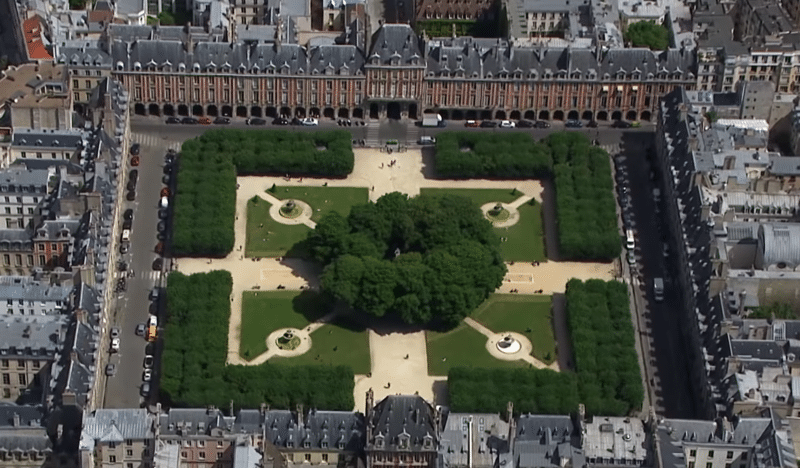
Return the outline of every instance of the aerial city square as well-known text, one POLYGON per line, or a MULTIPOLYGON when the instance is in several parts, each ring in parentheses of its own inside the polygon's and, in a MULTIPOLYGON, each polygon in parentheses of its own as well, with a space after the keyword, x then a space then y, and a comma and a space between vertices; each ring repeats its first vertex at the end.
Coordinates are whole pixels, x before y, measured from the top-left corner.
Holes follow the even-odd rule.
POLYGON ((800 468, 800 267, 800 1, 743 0, 0 0, 0 189, 2 196, 0 310, 0 468, 560 468, 569 467, 800 468))

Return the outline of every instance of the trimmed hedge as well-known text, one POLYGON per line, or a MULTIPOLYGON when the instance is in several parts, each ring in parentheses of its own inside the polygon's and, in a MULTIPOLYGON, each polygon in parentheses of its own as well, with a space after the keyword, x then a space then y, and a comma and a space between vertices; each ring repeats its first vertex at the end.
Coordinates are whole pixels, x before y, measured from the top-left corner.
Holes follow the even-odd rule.
POLYGON ((629 305, 629 298, 626 284, 615 281, 589 280, 585 282, 572 278, 566 285, 566 313, 572 341, 578 382, 578 394, 590 414, 621 415, 641 408, 644 396, 629 305))
POLYGON ((644 394, 635 346, 634 333, 630 315, 627 289, 624 284, 614 281, 590 280, 584 283, 573 278, 566 286, 566 311, 573 344, 576 372, 555 372, 551 370, 452 368, 448 376, 450 408, 457 412, 503 412, 508 401, 514 401, 515 409, 521 413, 564 414, 576 412, 578 403, 584 403, 588 413, 594 415, 624 415, 641 408, 644 394))
POLYGON ((575 260, 610 260, 620 256, 621 244, 618 228, 613 186, 611 178, 611 168, 607 151, 592 145, 585 135, 575 132, 562 132, 548 135, 546 142, 551 151, 554 164, 553 168, 559 238, 559 255, 563 258, 575 260))
POLYGON ((535 142, 528 133, 443 132, 437 135, 435 165, 435 169, 439 177, 456 178, 495 177, 500 178, 545 178, 551 175, 552 160, 546 146, 535 142))
POLYGON ((281 174, 342 177, 353 171, 354 161, 350 134, 343 130, 311 132, 291 132, 284 130, 257 130, 217 129, 208 131, 196 139, 184 142, 181 153, 175 200, 172 250, 176 255, 225 257, 234 247, 234 235, 236 174, 281 174))
POLYGON ((232 400, 237 408, 258 408, 262 402, 276 408, 292 408, 298 404, 325 409, 350 411, 353 407, 354 373, 348 366, 326 366, 322 365, 288 366, 267 363, 257 366, 226 365, 227 351, 227 333, 230 314, 231 274, 225 270, 187 276, 177 272, 169 274, 167 291, 168 313, 164 334, 164 349, 162 355, 161 395, 166 402, 175 406, 194 407, 212 405, 226 408, 232 400))
POLYGON ((560 373, 547 369, 488 369, 459 367, 451 369, 448 375, 448 386, 450 407, 453 412, 469 412, 504 413, 508 401, 514 401, 514 409, 520 413, 547 414, 567 414, 575 412, 579 403, 575 375, 567 372, 560 373))

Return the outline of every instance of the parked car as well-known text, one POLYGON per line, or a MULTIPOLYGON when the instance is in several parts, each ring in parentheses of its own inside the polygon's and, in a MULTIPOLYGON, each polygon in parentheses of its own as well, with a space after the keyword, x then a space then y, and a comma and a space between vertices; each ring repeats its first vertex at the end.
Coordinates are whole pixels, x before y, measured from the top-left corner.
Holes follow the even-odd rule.
POLYGON ((436 143, 436 139, 434 137, 428 136, 421 136, 417 142, 421 145, 431 145, 436 143))
POLYGON ((166 119, 166 123, 169 124, 177 124, 181 123, 181 120, 179 118, 175 117, 169 117, 166 119))
POLYGON ((163 267, 163 260, 160 258, 158 258, 154 260, 152 264, 152 269, 156 271, 158 271, 162 269, 163 267))
POLYGON ((627 250, 626 254, 627 262, 630 265, 634 265, 636 262, 635 254, 634 254, 633 250, 627 250))
POLYGON ((167 210, 163 209, 159 209, 158 213, 158 217, 161 219, 165 219, 166 218, 168 214, 167 210))
POLYGON ((148 382, 144 382, 141 387, 140 389, 140 393, 142 397, 146 397, 149 395, 150 391, 150 385, 148 382))
POLYGON ((595 120, 591 120, 586 126, 590 128, 597 128, 598 126, 598 122, 595 120))
POLYGON ((181 120, 182 125, 183 124, 193 125, 199 123, 198 119, 197 119, 193 117, 186 117, 181 120))
POLYGON ((299 117, 295 117, 291 119, 290 124, 294 126, 303 125, 303 119, 297 118, 299 117))
POLYGON ((124 212, 123 217, 123 219, 126 220, 132 220, 133 218, 133 209, 128 209, 124 212))
POLYGON ((550 123, 546 121, 539 120, 535 122, 535 127, 538 128, 543 129, 550 128, 550 123))
POLYGON ((144 336, 145 332, 145 324, 143 323, 141 323, 137 325, 135 331, 136 335, 140 336, 144 336))
POLYGON ((213 123, 216 124, 230 124, 231 120, 230 118, 226 117, 218 117, 214 119, 213 123))
POLYGON ((112 327, 110 330, 110 334, 112 338, 118 338, 120 335, 120 329, 117 327, 112 327))
POLYGON ((523 128, 532 128, 534 127, 534 123, 528 120, 521 120, 516 123, 516 127, 523 128))
POLYGON ((129 172, 129 180, 138 181, 138 170, 134 169, 129 172))
POLYGON ((498 126, 497 122, 489 120, 485 120, 487 121, 482 121, 480 125, 481 128, 494 128, 498 126))
POLYGON ((143 364, 145 369, 151 369, 153 366, 154 361, 154 357, 151 355, 146 355, 143 364))
MULTIPOLYGON (((275 125, 279 125, 284 126, 289 125, 289 121, 288 119, 279 117, 280 118, 277 118, 273 119, 272 124, 275 125)), ((265 120, 264 123, 258 123, 261 125, 267 124, 265 120)), ((254 119, 257 120, 264 120, 262 119, 254 119)))
POLYGON ((138 143, 134 143, 130 148, 130 154, 136 156, 134 155, 139 155, 140 151, 140 144, 138 143))
POLYGON ((120 348, 120 338, 113 338, 111 341, 111 352, 119 352, 120 348))
POLYGON ((467 120, 465 123, 465 127, 479 127, 479 123, 475 120, 467 120))
POLYGON ((612 127, 616 128, 620 128, 624 129, 631 128, 632 124, 628 122, 623 120, 617 120, 612 123, 612 127))
POLYGON ((157 230, 160 232, 162 232, 166 230, 166 224, 164 220, 162 220, 157 223, 157 230))
POLYGON ((202 117, 198 119, 198 122, 203 125, 210 125, 212 122, 210 118, 208 117, 202 117))
POLYGON ((136 187, 136 181, 134 180, 129 180, 126 186, 127 190, 130 191, 135 191, 136 187))
POLYGON ((143 372, 142 378, 143 382, 150 382, 152 378, 152 370, 150 369, 145 369, 143 372))
POLYGON ((132 229, 132 220, 124 220, 122 226, 123 229, 128 229, 128 230, 132 229))
POLYGON ((126 195, 126 200, 129 201, 135 201, 136 195, 135 191, 128 191, 126 195))
POLYGON ((155 247, 154 250, 157 254, 162 255, 164 252, 164 243, 162 242, 158 242, 155 247))
POLYGON ((161 189, 160 196, 163 197, 167 197, 170 195, 170 191, 168 187, 164 187, 161 189))
POLYGON ((121 254, 125 254, 128 253, 130 245, 130 243, 128 242, 121 242, 120 245, 120 252, 121 254))
POLYGON ((133 156, 131 159, 131 166, 135 167, 139 165, 140 163, 140 157, 138 156, 133 156))
POLYGON ((169 199, 166 197, 162 197, 160 201, 160 208, 164 209, 168 208, 169 203, 169 199))
POLYGON ((113 364, 108 364, 105 369, 105 375, 107 376, 111 376, 115 375, 116 371, 116 365, 112 363, 113 364))
POLYGON ((512 121, 506 120, 502 120, 499 125, 500 128, 515 128, 515 123, 512 121))
POLYGON ((670 257, 669 256, 670 252, 669 245, 666 243, 662 243, 662 253, 664 258, 670 257))
POLYGON ((572 119, 565 121, 565 127, 570 128, 582 128, 583 126, 582 122, 578 120, 572 119))
POLYGON ((305 118, 301 120, 301 124, 305 126, 318 126, 318 119, 314 118, 305 118))

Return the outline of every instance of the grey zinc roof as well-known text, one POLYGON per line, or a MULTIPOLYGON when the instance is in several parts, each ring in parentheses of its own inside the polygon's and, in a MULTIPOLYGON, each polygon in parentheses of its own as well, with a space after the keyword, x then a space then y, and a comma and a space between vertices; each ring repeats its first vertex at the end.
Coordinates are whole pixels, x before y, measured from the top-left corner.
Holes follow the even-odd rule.
POLYGON ((781 346, 774 341, 768 340, 746 340, 730 339, 731 352, 733 356, 754 357, 754 358, 774 360, 779 359, 783 356, 783 352, 781 346))
POLYGON ((367 440, 367 444, 371 449, 375 450, 375 439, 381 435, 384 439, 384 450, 394 450, 398 443, 398 437, 402 435, 409 437, 409 449, 419 451, 423 448, 424 437, 431 436, 433 444, 431 450, 435 450, 437 443, 438 431, 435 425, 434 410, 432 406, 420 396, 404 395, 389 395, 375 406, 368 422, 372 429, 372 440, 367 440))
POLYGON ((82 432, 82 439, 86 438, 98 442, 122 442, 127 439, 142 440, 154 437, 152 420, 144 407, 134 409, 99 409, 85 419, 82 432))
POLYGON ((0 301, 11 299, 41 302, 60 301, 65 302, 69 297, 69 295, 72 290, 72 286, 58 285, 52 285, 47 281, 37 281, 30 277, 20 277, 4 276, 0 278, 0 301))
POLYGON ((264 422, 264 418, 259 410, 254 410, 242 409, 237 413, 234 425, 234 432, 239 433, 259 433, 264 422))
POLYGON ((233 464, 233 468, 259 468, 261 465, 262 456, 254 447, 248 444, 243 446, 236 446, 234 450, 233 464))
POLYGON ((0 350, 17 350, 9 353, 13 356, 21 356, 17 353, 21 352, 28 356, 29 352, 42 350, 49 353, 56 353, 65 340, 67 318, 63 316, 0 316, 0 350))
POLYGON ((568 416, 554 415, 523 415, 518 418, 514 447, 514 454, 515 466, 522 468, 547 467, 561 466, 561 459, 568 459, 572 466, 584 466, 585 457, 579 446, 579 438, 575 430, 572 419, 568 416))
POLYGON ((37 451, 46 453, 52 451, 52 443, 44 428, 32 432, 29 429, 24 432, 14 430, 8 431, 4 430, 0 430, 0 446, 6 451, 11 453, 18 452, 24 452, 37 451))
POLYGON ((439 444, 438 451, 443 464, 441 468, 466 466, 471 463, 475 466, 497 466, 498 461, 503 465, 510 463, 508 438, 509 424, 502 419, 499 414, 480 414, 450 413, 446 417, 439 444))
POLYGON ((267 412, 264 420, 266 439, 278 447, 310 448, 317 449, 326 447, 352 451, 358 451, 363 447, 362 438, 365 432, 363 416, 359 413, 339 411, 322 411, 312 410, 305 412, 302 416, 302 425, 297 413, 286 410, 273 410, 267 412))
POLYGON ((49 176, 49 171, 45 169, 37 170, 31 170, 22 165, 14 165, 0 172, 0 192, 8 192, 12 186, 15 191, 22 191, 17 188, 24 187, 34 187, 38 194, 45 192, 49 176))
POLYGON ((765 265, 772 265, 784 263, 793 268, 800 265, 800 223, 765 223, 761 225, 759 236, 763 242, 763 260, 765 265))
POLYGON ((419 65, 424 65, 422 58, 422 54, 417 36, 409 25, 405 24, 385 24, 374 33, 371 43, 372 45, 369 56, 370 61, 377 58, 382 65, 390 64, 393 59, 399 59, 400 65, 413 65, 414 60, 419 60, 419 65))
MULTIPOLYGON (((570 10, 569 4, 561 0, 523 0, 523 12, 564 12, 570 10)), ((578 7, 576 6, 572 8, 578 7)))
POLYGON ((784 156, 782 157, 777 157, 771 158, 769 169, 769 173, 780 176, 796 176, 800 175, 800 156, 784 156))
POLYGON ((16 129, 13 136, 12 145, 20 147, 64 148, 67 149, 77 149, 83 146, 84 133, 79 130, 57 130, 27 129, 16 129))
POLYGON ((308 55, 308 63, 310 74, 319 74, 354 75, 359 72, 364 63, 363 57, 360 51, 357 47, 350 45, 321 45, 310 49, 308 55))
POLYGON ((83 40, 81 41, 69 41, 63 44, 57 49, 58 53, 56 59, 58 63, 76 66, 110 68, 112 63, 111 56, 102 48, 97 40, 83 40))
POLYGON ((39 426, 42 422, 44 418, 44 408, 38 406, 22 405, 18 405, 11 403, 0 403, 0 430, 7 427, 14 427, 16 418, 20 427, 32 427, 39 426))

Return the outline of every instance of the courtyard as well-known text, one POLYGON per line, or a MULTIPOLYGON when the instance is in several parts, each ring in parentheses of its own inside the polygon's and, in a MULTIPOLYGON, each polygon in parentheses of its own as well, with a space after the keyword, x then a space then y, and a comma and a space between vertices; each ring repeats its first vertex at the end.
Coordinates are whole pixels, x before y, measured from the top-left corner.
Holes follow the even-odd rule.
POLYGON ((559 364, 568 361, 557 353, 570 347, 557 345, 559 321, 564 319, 551 306, 551 295, 563 293, 568 279, 613 279, 616 270, 613 263, 546 261, 542 213, 543 187, 537 180, 512 181, 492 180, 453 181, 427 178, 422 153, 414 150, 392 155, 373 149, 355 149, 355 170, 345 179, 262 177, 237 177, 235 250, 223 259, 182 258, 175 261, 177 270, 187 274, 221 269, 228 270, 233 277, 227 363, 254 366, 268 361, 290 364, 318 363, 349 364, 357 374, 354 392, 357 409, 363 409, 363 394, 371 387, 377 399, 396 393, 418 394, 431 401, 444 402, 447 370, 456 365, 491 367, 530 367, 560 369, 559 364), (294 256, 288 249, 303 238, 326 211, 336 210, 346 216, 352 206, 395 191, 414 196, 424 193, 453 193, 468 196, 480 206, 502 204, 509 212, 514 224, 496 224, 508 270, 499 292, 456 328, 443 334, 415 329, 368 327, 357 316, 345 311, 332 310, 330 305, 297 299, 318 288, 319 267, 294 256), (497 357, 489 352, 498 342, 511 335, 524 346, 516 354, 497 357), (270 335, 280 338, 289 328, 302 346, 290 351, 271 348, 270 335), (297 218, 283 218, 275 212, 289 199, 305 202, 307 211, 297 218))

